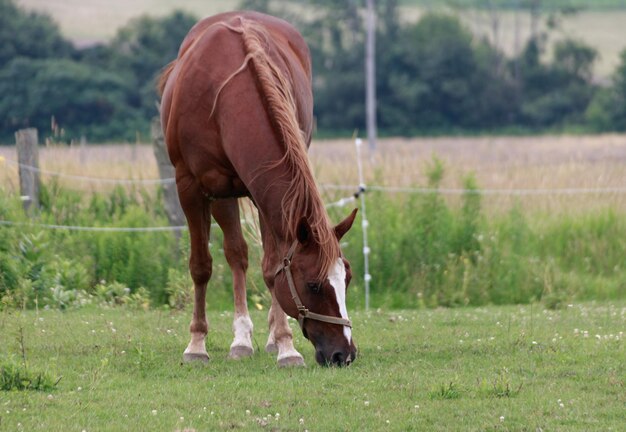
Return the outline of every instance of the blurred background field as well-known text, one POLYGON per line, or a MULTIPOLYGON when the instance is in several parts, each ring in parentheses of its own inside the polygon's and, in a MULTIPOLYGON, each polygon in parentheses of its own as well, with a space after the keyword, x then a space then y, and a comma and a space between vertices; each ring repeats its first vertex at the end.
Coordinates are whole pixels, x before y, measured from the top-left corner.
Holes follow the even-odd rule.
MULTIPOLYGON (((83 46, 108 40, 114 37, 117 30, 126 24, 130 19, 147 13, 154 16, 165 16, 176 9, 185 10, 199 17, 209 16, 221 12, 238 9, 240 2, 236 0, 182 0, 175 2, 164 0, 142 0, 130 2, 115 0, 103 2, 72 0, 58 1, 36 0, 18 0, 18 4, 33 10, 49 12, 59 24, 64 34, 78 44, 83 46)), ((560 37, 566 36, 582 40, 599 51, 600 55, 596 68, 599 79, 607 79, 618 64, 619 52, 623 49, 626 38, 626 29, 622 24, 626 19, 626 3, 622 0, 612 1, 554 1, 544 2, 543 7, 550 9, 561 7, 578 7, 581 11, 564 21, 560 37)), ((404 0, 399 2, 403 21, 416 22, 425 12, 442 8, 454 12, 454 8, 448 5, 464 6, 458 13, 462 19, 476 35, 492 37, 492 12, 474 8, 477 2, 467 1, 453 2, 426 0, 404 0)), ((499 46, 510 55, 515 54, 514 22, 518 18, 522 30, 520 43, 527 41, 530 36, 528 15, 520 13, 516 19, 516 13, 509 8, 495 11, 500 21, 499 28, 499 46)), ((486 7, 503 3, 514 4, 515 2, 484 1, 480 4, 486 7)))
MULTIPOLYGON (((525 208, 550 212, 582 212, 605 205, 610 205, 620 210, 626 210, 626 186, 626 136, 614 134, 591 136, 475 137, 391 138, 381 139, 376 153, 364 153, 365 175, 369 184, 385 187, 406 189, 417 188, 426 184, 428 165, 435 159, 439 159, 445 167, 446 174, 440 185, 441 189, 463 189, 463 179, 470 174, 474 176, 480 189, 486 189, 491 196, 485 199, 485 205, 494 210, 509 209, 512 203, 520 201, 525 208)), ((58 181, 59 185, 75 190, 110 192, 114 184, 66 179, 63 175, 92 177, 112 180, 119 179, 149 180, 159 178, 152 146, 143 144, 110 144, 82 146, 51 145, 40 149, 40 169, 61 175, 43 174, 43 179, 58 181)), ((358 186, 354 141, 349 139, 332 140, 315 140, 309 151, 317 179, 330 201, 358 186), (335 186, 346 186, 344 190, 336 190, 335 186)), ((19 187, 15 148, 8 146, 0 147, 0 155, 6 158, 0 176, 6 191, 17 194, 19 187)), ((399 191, 397 195, 411 193, 399 191)))

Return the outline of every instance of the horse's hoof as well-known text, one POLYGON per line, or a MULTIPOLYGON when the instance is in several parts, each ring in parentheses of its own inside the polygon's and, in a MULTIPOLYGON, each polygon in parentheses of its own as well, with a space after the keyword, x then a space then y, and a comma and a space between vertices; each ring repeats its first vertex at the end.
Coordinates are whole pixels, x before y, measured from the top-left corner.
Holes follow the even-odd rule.
POLYGON ((209 358, 208 354, 204 353, 184 353, 183 356, 183 362, 186 363, 207 363, 209 362, 209 358))
POLYGON ((278 360, 278 366, 282 368, 283 367, 304 367, 305 365, 303 358, 299 356, 290 356, 278 360))
POLYGON ((272 342, 269 342, 265 347, 265 351, 268 353, 274 353, 278 352, 278 348, 276 344, 272 342))
POLYGON ((233 346, 235 347, 231 347, 230 352, 228 358, 230 359, 237 360, 248 357, 252 356, 254 352, 252 348, 247 346, 233 346))

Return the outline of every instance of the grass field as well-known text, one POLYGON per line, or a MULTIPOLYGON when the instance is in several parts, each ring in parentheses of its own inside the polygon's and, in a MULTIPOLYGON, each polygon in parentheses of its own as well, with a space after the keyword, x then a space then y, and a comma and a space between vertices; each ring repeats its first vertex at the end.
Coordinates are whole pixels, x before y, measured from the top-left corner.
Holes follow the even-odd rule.
MULTIPOLYGON (((131 2, 121 0, 103 1, 94 1, 68 0, 51 2, 47 0, 18 0, 19 4, 31 9, 49 12, 60 25, 64 34, 81 45, 109 39, 114 35, 118 28, 124 25, 132 18, 143 14, 164 15, 177 8, 186 10, 202 17, 237 8, 238 0, 213 0, 209 2, 201 0, 182 0, 175 2, 164 0, 138 0, 131 2)), ((556 37, 568 36, 583 40, 598 50, 600 54, 596 68, 596 73, 599 79, 606 80, 616 68, 620 51, 626 47, 626 27, 620 24, 626 20, 626 9, 620 8, 609 10, 594 7, 594 2, 590 0, 585 3, 587 7, 582 12, 564 19, 562 29, 556 37)), ((515 53, 514 29, 515 13, 504 11, 494 14, 472 10, 460 11, 460 16, 476 35, 493 38, 493 18, 497 17, 499 24, 498 40, 497 45, 510 55, 515 53)), ((403 2, 402 16, 409 21, 416 21, 425 9, 441 8, 440 2, 408 0, 403 2)), ((522 43, 530 35, 530 19, 528 14, 521 14, 519 18, 521 31, 520 35, 522 43)))
POLYGON ((254 311, 256 353, 251 359, 235 362, 227 360, 232 313, 210 313, 210 332, 206 343, 212 361, 207 365, 184 365, 179 362, 188 337, 187 328, 190 313, 85 308, 66 312, 5 310, 0 316, 0 363, 23 363, 33 372, 47 371, 52 380, 61 379, 55 389, 43 391, 0 391, 0 430, 82 431, 157 430, 161 431, 254 430, 291 431, 419 430, 460 431, 623 431, 626 400, 626 349, 625 345, 626 303, 576 303, 557 311, 546 311, 537 305, 470 309, 356 312, 352 314, 360 358, 347 369, 327 369, 316 366, 311 345, 303 339, 292 320, 296 342, 308 365, 307 369, 278 369, 272 356, 260 351, 267 336, 265 314, 254 311))

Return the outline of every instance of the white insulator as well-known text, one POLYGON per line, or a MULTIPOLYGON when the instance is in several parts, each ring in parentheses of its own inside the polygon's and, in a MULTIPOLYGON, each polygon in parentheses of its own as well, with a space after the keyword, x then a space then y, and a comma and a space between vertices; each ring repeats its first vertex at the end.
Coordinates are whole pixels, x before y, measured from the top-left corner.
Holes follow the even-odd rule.
POLYGON ((364 247, 363 250, 363 254, 365 255, 369 255, 370 253, 370 248, 368 247, 364 247))
POLYGON ((363 229, 367 229, 369 225, 369 224, 368 220, 363 220, 362 223, 362 227, 363 229))
POLYGON ((365 274, 364 279, 366 282, 370 282, 372 280, 372 276, 369 274, 365 274))

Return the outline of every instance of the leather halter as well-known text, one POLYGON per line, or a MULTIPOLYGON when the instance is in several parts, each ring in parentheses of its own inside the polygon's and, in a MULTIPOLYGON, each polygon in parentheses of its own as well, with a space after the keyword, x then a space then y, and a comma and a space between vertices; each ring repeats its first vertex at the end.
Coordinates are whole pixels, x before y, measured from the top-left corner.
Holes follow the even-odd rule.
POLYGON ((284 271, 286 276, 289 288, 294 302, 298 310, 298 322, 304 334, 304 319, 310 319, 335 324, 352 327, 351 322, 349 319, 320 314, 312 312, 304 306, 296 290, 291 270, 290 269, 293 257, 295 253, 298 244, 298 240, 294 241, 283 260, 275 272, 275 277, 284 271))

